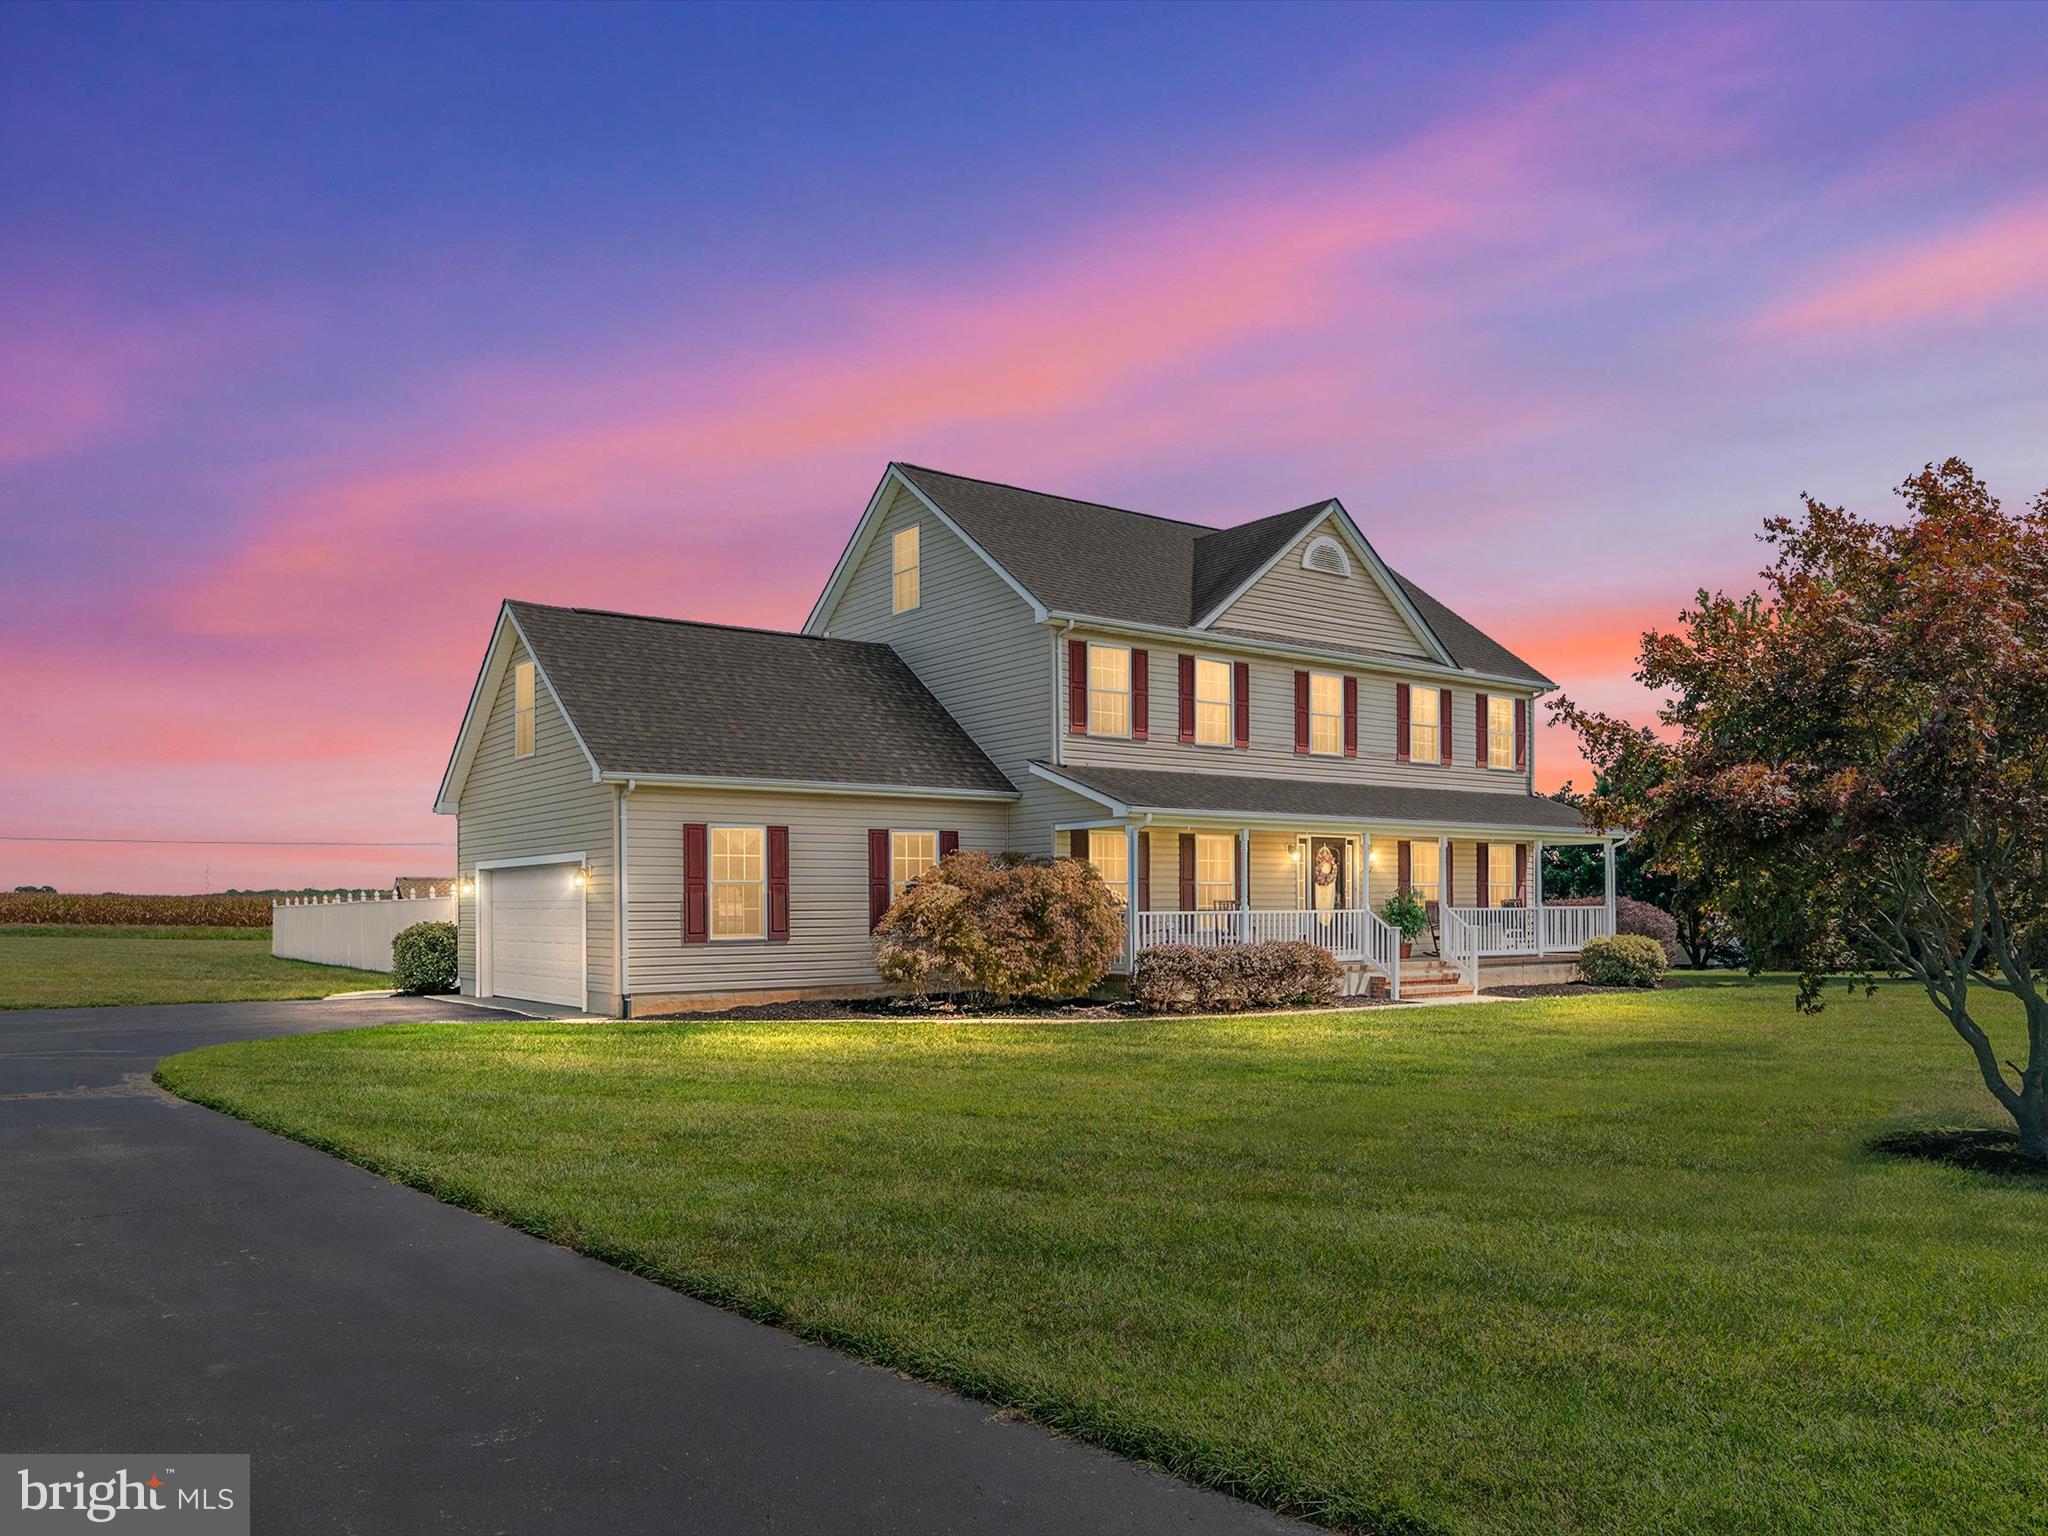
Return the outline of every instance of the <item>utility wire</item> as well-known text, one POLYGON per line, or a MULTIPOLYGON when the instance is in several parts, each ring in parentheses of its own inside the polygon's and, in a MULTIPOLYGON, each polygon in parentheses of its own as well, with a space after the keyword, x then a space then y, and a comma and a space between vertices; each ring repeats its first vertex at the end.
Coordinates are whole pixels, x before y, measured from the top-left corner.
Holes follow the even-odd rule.
POLYGON ((445 848, 455 846, 449 841, 415 842, 402 841, 390 842, 241 839, 128 838, 97 836, 72 837, 17 834, 0 834, 0 841, 37 843, 208 846, 247 847, 355 847, 381 849, 402 848, 445 848))

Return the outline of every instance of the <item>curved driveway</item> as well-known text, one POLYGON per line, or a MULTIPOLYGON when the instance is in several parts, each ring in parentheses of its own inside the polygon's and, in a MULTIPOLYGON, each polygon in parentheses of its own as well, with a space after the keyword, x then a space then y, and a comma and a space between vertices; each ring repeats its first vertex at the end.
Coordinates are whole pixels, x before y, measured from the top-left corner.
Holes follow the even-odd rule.
POLYGON ((258 1532, 1233 1532, 1303 1530, 1279 1518, 714 1309, 153 1089, 147 1076, 161 1057, 207 1043, 482 1011, 382 1000, 0 1012, 0 1450, 251 1453, 254 1527, 258 1532))

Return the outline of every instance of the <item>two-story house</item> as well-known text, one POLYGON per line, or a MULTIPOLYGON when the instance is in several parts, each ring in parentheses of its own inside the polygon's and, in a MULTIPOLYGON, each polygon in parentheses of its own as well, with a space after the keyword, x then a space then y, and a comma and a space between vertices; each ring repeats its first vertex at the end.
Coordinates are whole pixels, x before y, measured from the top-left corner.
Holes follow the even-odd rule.
POLYGON ((1570 808, 1534 793, 1533 704, 1551 680, 1387 566, 1335 499, 1226 528, 1208 527, 892 463, 798 634, 506 601, 472 695, 435 807, 457 817, 462 991, 632 1015, 875 989, 870 930, 896 893, 954 847, 1088 858, 1128 912, 1127 958, 1153 944, 1297 937, 1326 945, 1355 973, 1400 985, 1405 965, 1378 909, 1397 889, 1414 889, 1435 919, 1419 963, 1438 984, 1473 986, 1500 964, 1569 956, 1591 934, 1612 931, 1612 846, 1607 906, 1544 906, 1537 876, 1545 844, 1599 841, 1570 808))

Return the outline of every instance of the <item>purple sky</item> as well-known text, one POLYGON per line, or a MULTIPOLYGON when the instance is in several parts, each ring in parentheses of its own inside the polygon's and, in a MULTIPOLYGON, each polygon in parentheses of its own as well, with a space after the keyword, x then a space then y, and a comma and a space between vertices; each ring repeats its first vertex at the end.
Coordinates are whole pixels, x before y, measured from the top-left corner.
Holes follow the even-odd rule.
MULTIPOLYGON (((2016 503, 2048 481, 2048 7, 822 8, 0 8, 0 680, 13 707, 0 758, 0 834, 211 839, 449 841, 429 803, 501 596, 796 626, 890 457, 1218 523, 1340 495, 1388 560, 1595 703, 1649 713, 1629 678, 1635 636, 1704 585, 1748 585, 1759 520, 1807 491, 1872 511, 1921 462, 1961 453, 2016 503)), ((0 882, 150 890, 384 880, 452 868, 451 849, 7 843, 0 882)), ((1538 753, 1545 788, 1574 770, 1567 744, 1546 733, 1538 753)))

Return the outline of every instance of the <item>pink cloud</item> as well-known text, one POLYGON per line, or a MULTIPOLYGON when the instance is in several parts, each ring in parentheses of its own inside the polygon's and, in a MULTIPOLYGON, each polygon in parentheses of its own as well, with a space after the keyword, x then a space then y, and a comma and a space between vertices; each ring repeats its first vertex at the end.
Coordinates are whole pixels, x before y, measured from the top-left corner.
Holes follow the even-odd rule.
POLYGON ((2006 209, 1963 229, 1859 256, 1810 283, 1806 295, 1767 309, 1754 324, 1757 332, 1770 338, 1848 331, 1885 331, 1939 320, 1980 321, 2002 303, 2020 296, 2048 291, 2048 200, 2006 209))

